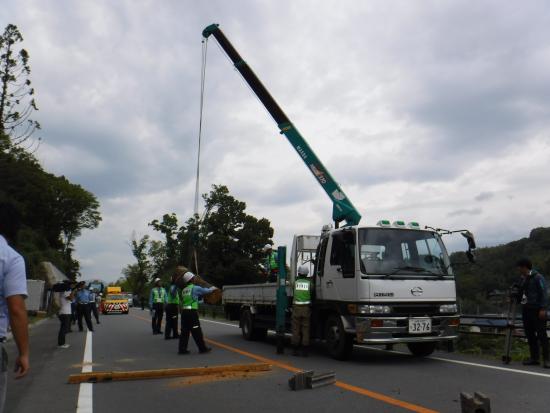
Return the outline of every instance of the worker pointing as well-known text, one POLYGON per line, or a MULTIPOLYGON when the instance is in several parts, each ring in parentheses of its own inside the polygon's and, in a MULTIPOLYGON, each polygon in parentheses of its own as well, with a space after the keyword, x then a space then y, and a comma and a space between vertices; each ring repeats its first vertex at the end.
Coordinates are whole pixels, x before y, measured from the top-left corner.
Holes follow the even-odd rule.
POLYGON ((152 319, 152 325, 153 335, 162 334, 161 327, 164 309, 164 305, 166 298, 166 293, 165 289, 161 285, 161 279, 159 278, 154 279, 155 287, 151 290, 149 302, 150 308, 153 316, 152 319))
POLYGON ((190 272, 186 272, 183 277, 183 281, 185 285, 181 293, 181 298, 180 302, 182 310, 181 317, 181 329, 179 341, 179 349, 178 354, 188 354, 189 352, 187 348, 190 334, 191 334, 201 354, 210 352, 211 348, 207 347, 204 340, 198 314, 199 302, 203 296, 215 291, 216 287, 204 288, 194 284, 193 280, 196 275, 190 272))
POLYGON ((307 277, 309 273, 309 269, 307 265, 302 265, 298 268, 297 277, 294 284, 293 304, 291 320, 293 355, 298 356, 300 347, 301 347, 303 356, 307 358, 310 341, 310 325, 312 294, 312 281, 307 277))

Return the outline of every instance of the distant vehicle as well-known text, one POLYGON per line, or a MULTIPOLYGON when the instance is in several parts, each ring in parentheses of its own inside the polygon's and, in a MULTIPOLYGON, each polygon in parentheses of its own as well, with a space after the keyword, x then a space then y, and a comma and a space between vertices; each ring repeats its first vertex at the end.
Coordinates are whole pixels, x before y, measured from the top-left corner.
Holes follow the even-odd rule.
POLYGON ((120 287, 107 287, 107 293, 101 303, 101 311, 104 315, 114 313, 128 314, 129 310, 129 306, 128 302, 127 295, 122 292, 120 287))
POLYGON ((134 297, 133 293, 129 292, 127 292, 123 294, 125 294, 127 298, 129 307, 133 307, 134 305, 134 297))
POLYGON ((87 282, 87 288, 90 290, 94 290, 95 292, 104 294, 105 293, 106 285, 107 285, 104 281, 95 279, 97 280, 92 280, 87 282))
POLYGON ((121 294, 122 292, 122 291, 121 287, 117 286, 111 286, 107 287, 107 294, 121 294))

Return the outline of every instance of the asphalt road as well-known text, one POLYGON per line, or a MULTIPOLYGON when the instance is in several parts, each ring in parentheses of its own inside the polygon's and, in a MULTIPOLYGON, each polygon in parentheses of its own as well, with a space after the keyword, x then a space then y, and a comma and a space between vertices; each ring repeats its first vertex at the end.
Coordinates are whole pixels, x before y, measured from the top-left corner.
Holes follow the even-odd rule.
MULTIPOLYGON (((276 355, 273 335, 265 342, 246 342, 235 325, 221 320, 202 320, 203 328, 213 350, 211 354, 198 355, 194 342, 190 344, 191 355, 177 356, 177 341, 151 335, 149 312, 133 309, 129 315, 104 316, 89 339, 91 367, 94 371, 133 370, 185 367, 194 367, 267 362, 274 366, 270 372, 211 378, 176 378, 78 385, 67 384, 68 375, 82 371, 87 333, 74 332, 68 335, 69 349, 56 349, 57 320, 51 319, 31 330, 31 371, 26 378, 16 381, 11 377, 8 384, 6 413, 71 412, 142 412, 161 411, 165 413, 186 411, 205 412, 307 412, 316 410, 338 412, 460 412, 459 392, 481 392, 490 396, 493 412, 548 412, 550 399, 550 371, 513 365, 505 369, 498 363, 455 354, 440 353, 426 359, 417 359, 404 352, 388 352, 356 346, 353 359, 345 362, 335 361, 325 355, 320 344, 309 358, 276 355), (298 370, 335 371, 338 382, 334 386, 296 392, 290 391, 287 383, 293 372, 298 370)), ((12 341, 7 345, 11 368, 14 358, 14 345, 12 341)))

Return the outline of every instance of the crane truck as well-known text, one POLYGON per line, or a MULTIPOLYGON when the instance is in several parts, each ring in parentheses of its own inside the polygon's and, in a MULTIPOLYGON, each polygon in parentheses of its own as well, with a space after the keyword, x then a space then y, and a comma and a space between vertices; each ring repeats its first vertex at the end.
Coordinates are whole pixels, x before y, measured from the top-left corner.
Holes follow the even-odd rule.
MULTIPOLYGON (((334 226, 324 225, 320 235, 295 235, 290 253, 290 274, 285 283, 287 296, 291 299, 297 266, 309 263, 314 284, 311 327, 312 338, 323 340, 330 355, 337 359, 346 359, 351 355, 354 344, 381 345, 406 344, 413 355, 426 356, 433 352, 437 343, 457 338, 460 317, 456 298, 455 279, 449 257, 442 236, 456 232, 461 233, 468 241, 468 258, 474 260, 475 239, 469 230, 451 231, 421 226, 416 222, 382 219, 375 225, 360 225, 361 216, 352 203, 275 100, 227 38, 216 23, 203 29, 203 38, 214 37, 236 68, 276 122, 281 134, 285 136, 332 201, 334 226)), ((277 290, 282 287, 280 283, 223 286, 223 304, 229 319, 238 320, 245 340, 257 340, 265 338, 269 329, 274 329, 277 311, 277 290)), ((287 308, 287 328, 289 312, 287 308)))

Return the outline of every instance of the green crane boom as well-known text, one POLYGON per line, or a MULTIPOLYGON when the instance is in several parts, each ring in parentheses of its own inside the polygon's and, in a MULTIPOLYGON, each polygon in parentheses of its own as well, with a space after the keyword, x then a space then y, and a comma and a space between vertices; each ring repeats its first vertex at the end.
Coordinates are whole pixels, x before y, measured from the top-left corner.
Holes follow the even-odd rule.
POLYGON ((356 225, 360 222, 361 216, 325 167, 300 133, 280 107, 246 62, 242 58, 221 30, 218 24, 213 24, 203 29, 203 37, 207 38, 212 35, 226 53, 242 76, 276 122, 280 130, 286 137, 327 194, 333 202, 333 219, 337 227, 341 221, 345 221, 347 225, 356 225))

